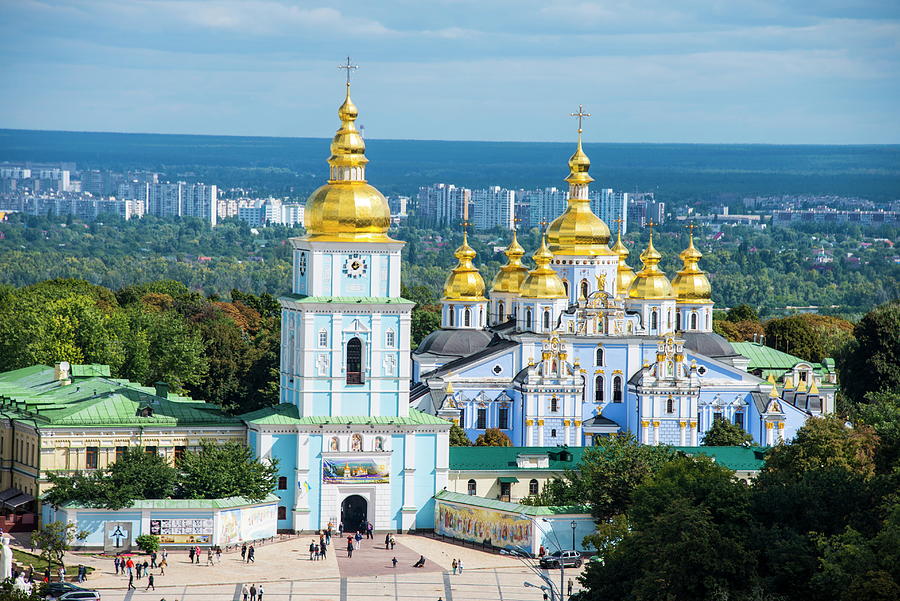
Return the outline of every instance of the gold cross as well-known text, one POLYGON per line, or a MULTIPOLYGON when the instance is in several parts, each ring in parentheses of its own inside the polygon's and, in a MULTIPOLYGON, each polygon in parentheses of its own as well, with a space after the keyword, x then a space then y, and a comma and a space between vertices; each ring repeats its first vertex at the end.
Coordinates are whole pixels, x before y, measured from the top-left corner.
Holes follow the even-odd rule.
POLYGON ((685 228, 690 230, 690 234, 693 235, 693 230, 698 227, 692 222, 690 222, 689 225, 684 226, 685 228))
POLYGON ((621 234, 622 224, 625 221, 622 219, 615 219, 613 220, 616 224, 617 222, 619 234, 621 234))
POLYGON ((514 231, 517 230, 517 224, 521 222, 523 220, 522 219, 514 215, 513 221, 514 223, 513 229, 514 231))
POLYGON ((652 240, 653 231, 653 227, 658 225, 659 224, 653 222, 651 218, 646 224, 646 227, 648 227, 651 240, 652 240))
POLYGON ((577 117, 578 121, 578 133, 582 133, 582 119, 592 115, 583 111, 583 106, 579 104, 578 113, 571 113, 570 116, 577 117))
POLYGON ((337 68, 346 70, 347 81, 346 82, 349 87, 350 84, 351 71, 359 68, 359 65, 353 65, 349 56, 348 55, 346 64, 340 64, 337 68))
POLYGON ((545 220, 543 220, 539 222, 539 224, 541 227, 542 231, 544 231, 546 230, 546 226, 549 225, 549 222, 545 220))

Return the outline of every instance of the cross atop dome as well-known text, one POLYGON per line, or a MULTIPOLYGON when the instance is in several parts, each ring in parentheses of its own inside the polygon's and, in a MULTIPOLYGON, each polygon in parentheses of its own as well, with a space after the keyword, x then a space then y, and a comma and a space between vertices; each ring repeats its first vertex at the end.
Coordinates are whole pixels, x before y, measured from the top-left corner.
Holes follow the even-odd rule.
POLYGON ((351 81, 351 71, 359 69, 359 65, 353 65, 349 56, 347 58, 346 64, 342 64, 337 66, 338 69, 346 69, 346 84, 349 88, 351 81))
POLYGON ((577 113, 570 113, 570 116, 578 118, 578 133, 581 134, 582 132, 582 122, 583 118, 588 118, 592 115, 583 111, 583 105, 579 105, 577 113))

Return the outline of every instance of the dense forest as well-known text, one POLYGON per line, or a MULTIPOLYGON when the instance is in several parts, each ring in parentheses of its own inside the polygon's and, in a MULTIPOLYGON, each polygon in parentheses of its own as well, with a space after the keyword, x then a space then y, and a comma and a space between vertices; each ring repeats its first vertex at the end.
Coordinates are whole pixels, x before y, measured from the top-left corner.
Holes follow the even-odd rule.
MULTIPOLYGON (((254 229, 231 219, 213 228, 196 219, 165 220, 151 217, 126 222, 112 217, 99 222, 83 223, 70 219, 12 215, 0 225, 0 283, 23 286, 54 278, 78 278, 113 289, 159 280, 175 280, 202 294, 227 296, 232 289, 277 295, 288 291, 290 276, 290 236, 302 235, 302 230, 276 226, 254 229)), ((750 304, 764 317, 788 313, 787 307, 819 306, 821 311, 855 320, 873 306, 900 297, 900 264, 891 241, 897 238, 897 227, 884 226, 865 230, 857 226, 814 224, 801 228, 756 229, 745 227, 724 228, 722 237, 714 237, 711 231, 697 230, 696 241, 704 256, 700 266, 709 272, 718 308, 750 304)), ((403 251, 405 284, 417 291, 415 300, 423 305, 438 301, 444 280, 455 263, 453 252, 462 239, 459 230, 427 230, 401 225, 390 234, 408 242, 403 251)), ((509 238, 508 232, 473 232, 469 241, 478 253, 476 261, 488 283, 506 259, 501 252, 509 238)), ((654 244, 664 256, 661 266, 672 276, 682 266, 677 254, 687 245, 685 230, 673 223, 658 229, 654 244)), ((630 231, 624 238, 631 251, 629 262, 635 270, 640 268, 639 254, 647 242, 647 231, 630 231)), ((529 255, 537 246, 539 233, 535 228, 519 236, 529 255)))

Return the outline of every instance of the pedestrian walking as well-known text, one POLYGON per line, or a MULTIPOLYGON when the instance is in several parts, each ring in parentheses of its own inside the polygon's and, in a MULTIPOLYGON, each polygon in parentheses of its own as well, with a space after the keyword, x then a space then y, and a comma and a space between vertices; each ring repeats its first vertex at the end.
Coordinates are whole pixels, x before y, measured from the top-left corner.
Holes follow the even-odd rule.
POLYGON ((361 542, 362 538, 363 538, 361 532, 357 531, 354 538, 355 542, 355 548, 358 550, 360 547, 361 542))
POLYGON ((342 538, 344 533, 344 529, 343 522, 341 522, 338 527, 338 533, 341 538, 342 538))
POLYGON ((463 571, 463 563, 461 559, 458 559, 458 573, 461 575, 463 571))
POLYGON ((245 582, 242 587, 242 597, 243 601, 248 601, 249 597, 249 588, 245 582))
POLYGON ((574 587, 573 579, 569 578, 567 584, 567 593, 569 597, 571 597, 573 593, 573 585, 574 587))
POLYGON ((249 590, 250 596, 250 601, 256 601, 257 591, 255 584, 252 584, 249 590))
POLYGON ((168 551, 164 549, 162 552, 162 559, 167 561, 168 555, 168 551))
POLYGON ((321 555, 321 559, 325 561, 326 557, 327 546, 323 544, 320 549, 321 555))
POLYGON ((213 552, 211 548, 207 550, 207 566, 209 566, 213 565, 213 552))
POLYGON ((390 541, 390 549, 393 551, 396 543, 396 540, 393 534, 391 534, 390 541))
POLYGON ((354 545, 352 540, 351 537, 348 537, 347 550, 348 554, 348 558, 352 558, 353 551, 354 549, 354 545))
POLYGON ((145 560, 142 565, 143 569, 143 572, 144 576, 148 575, 149 573, 149 563, 145 560))
POLYGON ((321 549, 320 545, 317 543, 315 545, 314 554, 314 558, 317 562, 321 557, 321 549))
POLYGON ((165 575, 164 571, 167 566, 167 561, 165 557, 159 562, 160 575, 165 575))
POLYGON ((394 556, 391 561, 392 563, 392 567, 395 568, 396 568, 398 561, 396 557, 394 556))
POLYGON ((148 575, 148 582, 147 586, 145 590, 153 589, 155 591, 154 577, 152 573, 151 573, 149 574, 148 575))
POLYGON ((257 601, 263 601, 264 589, 262 584, 260 584, 257 590, 257 601))
POLYGON ((222 550, 220 546, 216 546, 216 557, 217 563, 221 563, 221 560, 222 550))
POLYGON ((195 563, 198 564, 200 563, 200 559, 201 551, 198 545, 195 548, 195 563))
POLYGON ((385 549, 387 550, 389 549, 390 539, 390 533, 387 533, 385 536, 385 549))
POLYGON ((157 560, 158 556, 156 552, 152 552, 150 556, 150 567, 152 568, 156 568, 157 566, 157 560))
POLYGON ((194 563, 194 559, 195 551, 194 547, 190 547, 188 551, 189 559, 189 563, 194 563))
POLYGON ((241 560, 244 561, 246 560, 247 548, 247 547, 246 543, 244 543, 241 548, 241 560))
POLYGON ((134 575, 130 573, 129 574, 128 590, 132 589, 136 590, 136 588, 134 585, 134 575))
POLYGON ((58 570, 59 583, 60 582, 64 582, 65 578, 65 570, 62 566, 58 570))
POLYGON ((130 557, 126 560, 125 567, 126 565, 126 570, 129 576, 131 576, 133 572, 134 566, 135 565, 132 559, 130 557))
POLYGON ((78 576, 78 582, 81 583, 85 582, 86 578, 86 567, 83 565, 79 565, 77 574, 78 576))
POLYGON ((368 521, 367 526, 367 538, 370 539, 374 540, 374 527, 372 523, 368 521))
POLYGON ((114 563, 115 571, 116 575, 119 575, 120 571, 121 561, 120 557, 117 554, 114 559, 114 563))
POLYGON ((248 563, 255 563, 255 547, 251 544, 248 549, 248 563))
POLYGON ((315 549, 315 545, 314 541, 311 541, 309 547, 309 560, 312 561, 314 557, 315 549))
POLYGON ((135 567, 136 577, 139 581, 141 579, 142 575, 143 566, 141 563, 137 563, 135 567))
POLYGON ((451 566, 452 566, 452 571, 453 575, 456 575, 457 573, 458 564, 456 559, 453 559, 451 566))

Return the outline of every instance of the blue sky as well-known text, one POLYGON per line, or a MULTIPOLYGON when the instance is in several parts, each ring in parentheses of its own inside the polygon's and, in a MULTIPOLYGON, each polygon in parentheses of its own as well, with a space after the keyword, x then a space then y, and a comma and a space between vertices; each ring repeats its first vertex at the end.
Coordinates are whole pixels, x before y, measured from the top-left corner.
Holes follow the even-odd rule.
POLYGON ((349 53, 362 68, 354 75, 354 96, 369 138, 555 141, 572 140, 575 126, 568 114, 582 104, 593 116, 584 127, 590 142, 900 143, 900 3, 895 0, 740 0, 565 1, 549 0, 430 0, 299 2, 268 0, 0 0, 0 127, 73 130, 325 137, 334 132, 343 76, 335 67, 349 53))

